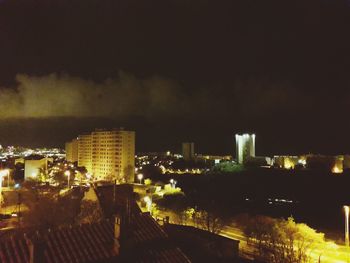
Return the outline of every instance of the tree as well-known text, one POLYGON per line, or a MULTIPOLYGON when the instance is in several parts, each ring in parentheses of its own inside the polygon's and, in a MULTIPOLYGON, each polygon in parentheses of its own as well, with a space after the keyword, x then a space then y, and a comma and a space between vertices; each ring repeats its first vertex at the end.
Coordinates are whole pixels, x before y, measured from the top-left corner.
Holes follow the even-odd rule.
POLYGON ((301 263, 310 261, 309 254, 318 247, 322 247, 325 245, 324 234, 318 233, 313 229, 304 224, 296 224, 293 218, 283 219, 275 219, 265 216, 256 216, 256 217, 246 220, 244 227, 244 234, 247 236, 249 243, 253 244, 257 251, 257 255, 260 260, 276 263, 288 262, 291 263, 301 263))
POLYGON ((130 183, 134 182, 134 168, 130 165, 128 165, 128 166, 124 168, 124 179, 126 183, 130 183))
POLYGON ((210 232, 215 234, 219 234, 222 230, 226 223, 226 219, 225 221, 219 214, 214 212, 214 211, 201 210, 195 212, 195 221, 197 225, 206 230, 210 232))
POLYGON ((15 168, 13 174, 13 178, 15 181, 19 181, 24 180, 24 164, 22 163, 16 163, 15 168))
POLYGON ((25 200, 24 203, 28 206, 29 210, 23 214, 23 223, 28 226, 45 229, 58 226, 65 225, 70 225, 75 223, 75 219, 78 213, 78 207, 77 205, 80 200, 74 200, 70 198, 61 198, 57 199, 49 195, 40 195, 37 200, 25 200))
POLYGON ((82 200, 80 208, 80 212, 77 219, 78 223, 95 223, 101 221, 103 217, 103 214, 98 202, 97 201, 87 200, 82 200))
POLYGON ((43 182, 47 182, 52 178, 52 174, 51 171, 48 170, 43 167, 41 167, 40 169, 39 167, 38 180, 38 181, 43 182))

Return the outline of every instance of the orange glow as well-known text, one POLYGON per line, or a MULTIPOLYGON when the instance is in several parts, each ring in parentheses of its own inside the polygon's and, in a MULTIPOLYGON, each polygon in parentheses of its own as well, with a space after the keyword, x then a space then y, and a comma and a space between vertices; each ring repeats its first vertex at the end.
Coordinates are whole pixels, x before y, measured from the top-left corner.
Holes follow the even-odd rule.
POLYGON ((342 173, 343 171, 343 169, 338 167, 336 164, 332 169, 332 173, 342 173))

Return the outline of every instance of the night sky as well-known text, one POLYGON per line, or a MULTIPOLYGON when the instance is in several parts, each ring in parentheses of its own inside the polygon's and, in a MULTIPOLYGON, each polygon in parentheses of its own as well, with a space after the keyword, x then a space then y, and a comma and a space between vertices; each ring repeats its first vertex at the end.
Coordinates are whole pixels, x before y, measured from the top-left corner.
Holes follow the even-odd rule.
POLYGON ((234 153, 234 132, 255 132, 257 136, 257 155, 316 153, 333 154, 350 153, 350 3, 344 0, 116 0, 0 0, 0 143, 30 146, 63 146, 64 141, 96 127, 124 127, 137 130, 137 151, 179 150, 182 141, 194 141, 198 152, 229 154, 234 153))

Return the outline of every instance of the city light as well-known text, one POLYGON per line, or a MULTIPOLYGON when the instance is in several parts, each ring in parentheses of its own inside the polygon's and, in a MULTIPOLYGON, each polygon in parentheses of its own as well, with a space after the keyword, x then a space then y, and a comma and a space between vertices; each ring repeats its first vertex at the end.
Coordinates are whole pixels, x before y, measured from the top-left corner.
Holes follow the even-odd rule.
POLYGON ((9 186, 10 178, 9 177, 9 173, 10 173, 9 169, 3 169, 5 170, 1 170, 0 173, 0 177, 8 176, 7 177, 7 182, 8 180, 7 184, 8 188, 9 186))
POLYGON ((142 184, 143 174, 142 175, 141 173, 137 175, 138 181, 139 179, 140 184, 142 184))
POLYGON ((173 189, 175 189, 177 182, 176 180, 172 179, 170 179, 170 183, 173 189))
POLYGON ((332 173, 342 173, 343 171, 343 169, 339 168, 336 164, 332 169, 332 173))
POLYGON ((64 174, 67 176, 68 182, 68 190, 70 187, 70 172, 68 169, 67 172, 66 170, 64 174))
POLYGON ((349 206, 345 205, 347 206, 344 206, 345 216, 345 244, 348 248, 349 246, 349 206))
POLYGON ((0 211, 2 206, 3 201, 2 188, 3 176, 0 175, 0 211))
POLYGON ((151 210, 152 204, 152 200, 149 196, 145 196, 144 199, 145 204, 146 202, 147 211, 150 212, 151 210))

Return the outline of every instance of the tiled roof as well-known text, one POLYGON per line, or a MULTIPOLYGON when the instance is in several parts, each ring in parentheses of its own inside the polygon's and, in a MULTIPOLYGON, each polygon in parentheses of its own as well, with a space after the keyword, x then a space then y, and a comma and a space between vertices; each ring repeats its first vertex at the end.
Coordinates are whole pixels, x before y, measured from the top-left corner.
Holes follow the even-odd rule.
POLYGON ((154 262, 163 263, 183 263, 190 262, 190 261, 183 253, 179 248, 175 247, 174 248, 162 249, 150 249, 146 251, 145 252, 142 257, 136 260, 135 262, 138 263, 143 263, 150 262, 148 263, 154 262))
POLYGON ((84 225, 69 229, 64 229, 57 231, 50 231, 45 238, 47 245, 45 252, 45 261, 51 263, 58 262, 94 262, 100 260, 107 259, 116 256, 113 246, 114 239, 113 234, 113 229, 114 225, 108 221, 98 224, 84 225))
POLYGON ((132 225, 131 229, 130 238, 128 238, 128 241, 131 242, 136 245, 137 244, 148 242, 156 240, 165 239, 167 238, 167 235, 163 230, 154 220, 150 215, 149 213, 139 213, 141 214, 135 216, 132 220, 132 225))
POLYGON ((4 240, 0 240, 0 262, 19 263, 29 262, 30 252, 30 243, 34 243, 43 254, 43 261, 49 263, 74 262, 92 262, 101 261, 116 257, 117 253, 114 249, 114 224, 105 220, 104 222, 88 225, 88 224, 75 227, 50 230, 43 233, 36 233, 32 235, 23 235, 20 237, 12 237, 4 240))
POLYGON ((116 225, 113 220, 92 224, 85 224, 78 226, 55 229, 42 232, 30 233, 28 230, 26 235, 9 232, 10 236, 6 236, 0 237, 0 263, 28 263, 33 255, 38 260, 35 262, 52 263, 57 263, 70 262, 74 263, 87 262, 101 263, 110 262, 161 262, 175 263, 190 262, 184 253, 176 246, 172 242, 164 231, 152 217, 149 213, 142 213, 138 207, 134 199, 130 197, 129 187, 123 186, 117 188, 116 195, 116 203, 113 202, 113 187, 102 187, 98 189, 98 197, 102 207, 108 209, 108 215, 118 214, 120 219, 116 225), (118 226, 120 226, 120 237, 118 241, 114 239, 114 233, 118 226), (117 247, 119 247, 119 254, 117 255, 117 247))
POLYGON ((114 191, 113 186, 105 186, 97 188, 98 196, 101 206, 104 211, 106 216, 117 213, 123 215, 124 223, 121 230, 121 248, 122 260, 128 262, 156 262, 160 263, 165 262, 171 263, 190 262, 186 256, 178 247, 174 246, 168 236, 164 231, 152 217, 149 213, 142 213, 134 199, 131 185, 117 185, 115 191, 116 203, 113 202, 114 191), (129 206, 129 210, 125 208, 129 206))
POLYGON ((138 214, 134 214, 129 229, 128 235, 126 238, 126 257, 130 259, 133 262, 160 262, 158 263, 166 262, 170 263, 191 262, 182 251, 172 243, 168 236, 155 220, 151 217, 149 213, 140 213, 138 214))
POLYGON ((26 239, 23 237, 19 239, 17 239, 12 237, 2 242, 0 242, 0 262, 23 263, 29 262, 29 252, 26 239))

